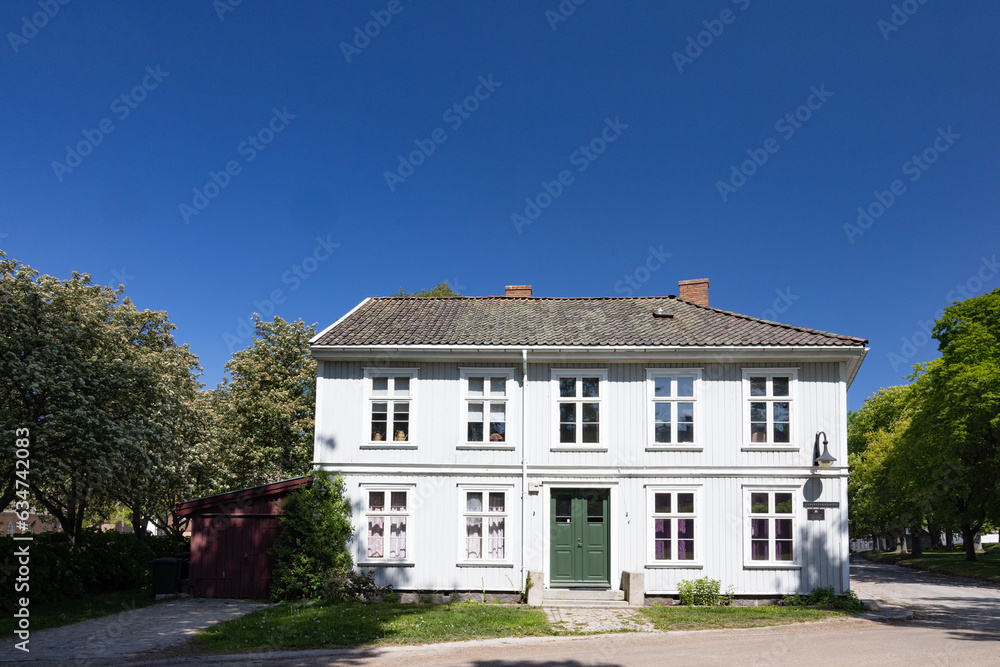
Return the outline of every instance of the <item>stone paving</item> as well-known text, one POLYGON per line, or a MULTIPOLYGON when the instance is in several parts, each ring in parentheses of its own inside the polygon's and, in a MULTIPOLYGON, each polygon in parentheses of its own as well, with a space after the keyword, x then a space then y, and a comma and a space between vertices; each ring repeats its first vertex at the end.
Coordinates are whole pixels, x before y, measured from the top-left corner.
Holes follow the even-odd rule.
POLYGON ((545 610, 554 630, 560 633, 656 632, 655 627, 633 609, 626 608, 572 607, 546 606, 545 610))
POLYGON ((30 633, 29 654, 15 648, 13 639, 0 641, 0 662, 32 661, 48 664, 97 665, 120 663, 128 658, 182 644, 198 631, 222 621, 238 617, 267 605, 244 600, 198 599, 179 599, 74 624, 30 633))

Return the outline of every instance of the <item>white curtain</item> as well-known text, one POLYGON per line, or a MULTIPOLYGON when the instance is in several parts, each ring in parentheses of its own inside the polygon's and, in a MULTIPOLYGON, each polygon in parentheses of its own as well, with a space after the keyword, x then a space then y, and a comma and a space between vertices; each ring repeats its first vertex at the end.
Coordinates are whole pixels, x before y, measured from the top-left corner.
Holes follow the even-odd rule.
POLYGON ((406 559, 406 521, 405 517, 391 517, 390 536, 389 551, 388 558, 406 559))
POLYGON ((492 559, 498 559, 502 560, 504 557, 504 542, 505 522, 505 518, 491 518, 489 521, 489 557, 492 559))
POLYGON ((466 517, 466 528, 467 536, 466 545, 467 559, 478 559, 482 558, 482 518, 476 517, 466 517))

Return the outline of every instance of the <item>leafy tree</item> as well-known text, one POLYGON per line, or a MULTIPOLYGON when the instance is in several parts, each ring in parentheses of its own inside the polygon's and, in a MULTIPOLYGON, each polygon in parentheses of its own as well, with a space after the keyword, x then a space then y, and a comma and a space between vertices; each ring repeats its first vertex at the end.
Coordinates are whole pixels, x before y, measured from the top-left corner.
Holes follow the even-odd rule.
POLYGON ((272 552, 276 558, 272 576, 272 598, 279 600, 290 600, 320 597, 328 583, 350 572, 353 564, 352 557, 347 545, 353 534, 350 502, 345 498, 343 479, 321 470, 313 474, 312 486, 294 491, 283 500, 278 532, 272 552))
POLYGON ((407 293, 401 288, 390 296, 397 297, 452 297, 463 296, 453 290, 447 281, 443 281, 429 290, 426 289, 411 293, 407 293))
POLYGON ((875 537, 887 532, 897 540, 897 550, 905 550, 905 527, 916 525, 915 536, 919 535, 921 511, 913 503, 909 494, 903 491, 909 487, 905 457, 904 433, 909 425, 913 406, 911 385, 904 385, 881 389, 868 398, 860 410, 848 414, 848 444, 851 475, 849 481, 850 522, 851 532, 856 535, 870 534, 875 537))
MULTIPOLYGON (((124 480, 131 478, 147 486, 156 486, 155 463, 166 445, 174 440, 183 420, 168 420, 166 415, 177 414, 182 392, 192 388, 197 365, 189 351, 174 344, 166 312, 140 311, 118 290, 93 284, 89 275, 74 272, 68 281, 44 275, 0 253, 0 427, 9 456, 2 457, 3 490, 0 501, 9 503, 15 489, 11 463, 14 429, 27 427, 32 432, 29 483, 31 498, 59 520, 64 532, 74 545, 81 545, 84 521, 95 508, 108 508, 122 493, 124 480), (174 369, 167 380, 166 368, 174 369)), ((137 509, 140 518, 147 510, 137 509)))
POLYGON ((225 367, 229 375, 214 393, 211 400, 218 423, 220 441, 219 456, 230 488, 243 488, 294 477, 308 472, 312 459, 314 440, 316 376, 317 364, 309 355, 309 341, 315 334, 314 326, 305 324, 302 320, 287 322, 278 316, 268 323, 253 315, 254 337, 249 347, 234 354, 225 367))
POLYGON ((920 395, 920 405, 907 432, 914 474, 926 488, 933 488, 937 514, 958 525, 963 535, 967 560, 976 561, 974 540, 989 520, 1000 518, 1000 497, 997 492, 1000 479, 1000 331, 1000 288, 984 295, 956 303, 945 310, 931 334, 938 342, 943 357, 920 368, 915 377, 916 390, 920 395))

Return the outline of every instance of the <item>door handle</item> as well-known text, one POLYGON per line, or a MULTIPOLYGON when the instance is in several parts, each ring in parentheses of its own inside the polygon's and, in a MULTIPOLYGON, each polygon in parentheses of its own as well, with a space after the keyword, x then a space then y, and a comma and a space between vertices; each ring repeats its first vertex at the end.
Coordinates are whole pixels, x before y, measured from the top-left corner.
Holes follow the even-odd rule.
POLYGON ((578 543, 578 548, 582 548, 582 543, 581 538, 579 538, 577 539, 578 543))

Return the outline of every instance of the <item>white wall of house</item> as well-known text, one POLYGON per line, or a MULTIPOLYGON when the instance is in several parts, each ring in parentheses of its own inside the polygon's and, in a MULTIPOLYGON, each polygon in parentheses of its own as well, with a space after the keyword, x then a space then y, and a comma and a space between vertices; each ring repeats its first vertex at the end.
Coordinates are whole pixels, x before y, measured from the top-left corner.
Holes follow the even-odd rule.
POLYGON ((551 487, 611 488, 611 583, 616 587, 622 570, 645 571, 648 593, 674 593, 680 580, 709 576, 745 595, 785 593, 832 585, 839 593, 847 587, 846 420, 846 366, 844 361, 786 362, 743 360, 726 363, 639 361, 579 364, 571 359, 534 363, 529 355, 527 390, 523 390, 519 360, 485 361, 478 357, 430 362, 319 361, 315 463, 325 469, 343 471, 355 513, 355 562, 366 563, 366 491, 381 484, 411 489, 408 525, 409 555, 405 566, 372 565, 381 581, 403 589, 518 590, 525 570, 548 571, 548 500, 551 487), (601 384, 600 451, 553 451, 555 409, 552 369, 605 369, 607 381, 601 384), (756 451, 746 432, 744 370, 753 368, 794 369, 797 375, 792 398, 792 443, 781 451, 756 451), (745 487, 789 489, 793 494, 795 539, 793 567, 751 567, 746 558, 747 529, 745 487), (698 369, 701 378, 696 399, 695 446, 679 450, 654 447, 647 369, 698 369), (652 567, 649 487, 697 487, 695 563, 698 567, 652 567), (469 448, 464 439, 466 425, 460 368, 509 369, 506 438, 491 449, 469 448), (507 488, 506 562, 488 566, 463 562, 462 490, 477 487, 507 488), (370 442, 370 407, 365 367, 416 368, 411 407, 411 438, 406 444, 370 442), (812 465, 814 435, 824 430, 837 464, 819 473, 812 465), (808 521, 803 501, 839 502, 839 508, 827 508, 824 521, 808 521), (522 508, 522 471, 528 488, 522 508), (522 420, 522 401, 528 418, 522 420))

